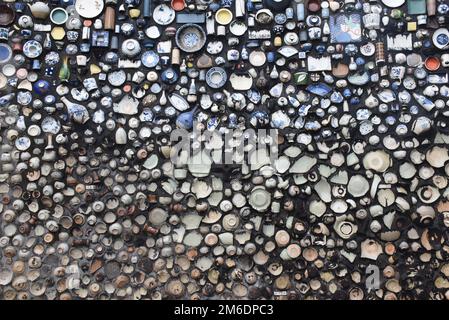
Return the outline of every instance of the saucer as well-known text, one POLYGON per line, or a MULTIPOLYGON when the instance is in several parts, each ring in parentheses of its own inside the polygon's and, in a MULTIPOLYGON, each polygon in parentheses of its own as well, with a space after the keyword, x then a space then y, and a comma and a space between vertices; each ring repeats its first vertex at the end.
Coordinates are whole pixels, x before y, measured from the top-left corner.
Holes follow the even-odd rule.
POLYGON ((438 48, 441 49, 445 48, 449 43, 449 31, 445 28, 440 28, 435 31, 432 37, 433 44, 438 48))
POLYGON ((141 59, 143 65, 148 68, 152 68, 156 66, 159 62, 160 58, 158 54, 155 52, 151 50, 143 53, 141 59))
POLYGON ((232 11, 226 8, 222 8, 218 10, 215 15, 215 19, 217 22, 218 23, 222 25, 227 25, 232 22, 233 15, 232 11))
POLYGON ((227 80, 227 75, 224 69, 220 67, 214 67, 210 69, 209 69, 207 73, 206 74, 206 81, 207 83, 210 87, 215 89, 220 88, 224 86, 227 80))
POLYGON ((241 21, 235 20, 230 24, 229 30, 230 28, 231 33, 235 35, 236 36, 242 36, 247 31, 247 27, 246 24, 241 21))
POLYGON ((7 62, 11 59, 12 55, 12 49, 6 44, 1 43, 0 46, 0 64, 6 63, 7 62))
POLYGON ((100 15, 103 11, 104 7, 104 1, 102 0, 76 0, 75 5, 75 9, 78 14, 82 17, 87 19, 91 19, 96 17, 100 15))
POLYGON ((174 20, 176 15, 174 10, 172 8, 165 4, 161 4, 155 7, 153 14, 153 18, 156 23, 160 25, 167 25, 171 24, 174 20))
POLYGON ((31 59, 37 58, 42 52, 42 46, 38 41, 34 40, 30 40, 26 42, 23 47, 23 52, 25 56, 31 59))
POLYGON ((259 67, 265 64, 266 60, 266 56, 264 52, 260 51, 252 51, 249 56, 249 60, 252 66, 259 67))

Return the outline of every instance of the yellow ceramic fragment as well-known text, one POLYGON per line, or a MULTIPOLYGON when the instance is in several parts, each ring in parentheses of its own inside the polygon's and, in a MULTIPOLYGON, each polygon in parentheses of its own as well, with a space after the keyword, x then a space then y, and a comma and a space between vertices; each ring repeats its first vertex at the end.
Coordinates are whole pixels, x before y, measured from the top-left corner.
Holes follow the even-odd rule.
POLYGON ((91 64, 90 67, 90 71, 92 75, 99 74, 101 72, 101 68, 98 66, 94 64, 91 64))

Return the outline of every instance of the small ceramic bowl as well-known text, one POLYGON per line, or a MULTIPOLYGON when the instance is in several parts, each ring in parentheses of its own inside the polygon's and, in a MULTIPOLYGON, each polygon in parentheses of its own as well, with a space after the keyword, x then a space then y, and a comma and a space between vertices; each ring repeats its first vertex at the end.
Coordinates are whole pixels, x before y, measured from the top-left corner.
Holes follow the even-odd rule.
POLYGON ((206 36, 205 32, 202 27, 196 24, 185 24, 177 30, 175 38, 177 46, 182 50, 190 53, 199 51, 206 43, 206 36))
POLYGON ((0 4, 0 26, 8 26, 14 22, 15 18, 15 11, 9 6, 5 4, 0 4))
POLYGON ((434 71, 438 70, 441 64, 440 60, 436 57, 428 57, 425 61, 425 65, 426 69, 430 71, 434 71))
POLYGON ((185 4, 186 5, 184 0, 172 0, 171 2, 171 6, 173 10, 177 11, 181 11, 185 8, 185 4))
POLYGON ((225 8, 222 8, 218 10, 215 15, 216 22, 222 25, 227 25, 231 22, 233 18, 233 14, 229 9, 225 8))
POLYGON ((66 10, 62 8, 56 8, 52 10, 50 14, 50 18, 53 23, 59 25, 61 25, 67 22, 68 18, 68 14, 66 10))
POLYGON ((309 0, 307 5, 308 11, 313 12, 317 12, 322 9, 321 8, 320 1, 318 0, 309 0))

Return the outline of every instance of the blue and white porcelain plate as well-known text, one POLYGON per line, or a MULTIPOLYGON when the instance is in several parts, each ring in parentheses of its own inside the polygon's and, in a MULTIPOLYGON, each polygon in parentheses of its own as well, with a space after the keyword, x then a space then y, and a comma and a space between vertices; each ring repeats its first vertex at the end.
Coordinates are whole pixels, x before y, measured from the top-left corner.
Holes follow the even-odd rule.
POLYGON ((209 69, 206 75, 206 81, 209 86, 216 89, 224 86, 227 80, 227 76, 226 72, 223 68, 219 67, 214 67, 210 69, 209 69))
POLYGON ((144 66, 148 68, 152 68, 156 66, 159 62, 160 58, 158 54, 155 52, 151 50, 149 51, 147 51, 142 54, 141 60, 144 66))
POLYGON ((37 57, 41 55, 42 51, 42 46, 38 41, 34 40, 30 40, 26 42, 23 47, 23 52, 25 56, 31 59, 37 58, 37 57))

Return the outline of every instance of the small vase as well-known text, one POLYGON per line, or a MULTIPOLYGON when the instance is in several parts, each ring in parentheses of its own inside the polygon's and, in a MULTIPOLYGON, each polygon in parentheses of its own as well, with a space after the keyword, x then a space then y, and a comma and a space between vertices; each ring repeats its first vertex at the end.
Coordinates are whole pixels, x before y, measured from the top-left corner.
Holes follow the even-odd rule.
POLYGON ((60 81, 68 81, 70 77, 70 70, 68 64, 68 59, 67 55, 64 59, 59 72, 59 77, 60 81))

